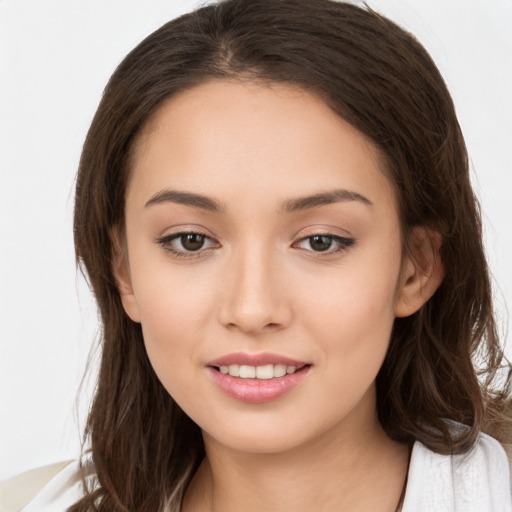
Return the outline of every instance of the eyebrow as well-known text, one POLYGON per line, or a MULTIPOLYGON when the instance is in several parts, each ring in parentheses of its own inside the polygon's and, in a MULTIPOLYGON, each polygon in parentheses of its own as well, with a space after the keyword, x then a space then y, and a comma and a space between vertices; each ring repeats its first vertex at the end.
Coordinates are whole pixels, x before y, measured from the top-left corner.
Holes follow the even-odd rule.
MULTIPOLYGON (((308 196, 288 200, 283 203, 277 213, 293 213, 331 204, 342 202, 354 201, 359 202, 368 206, 374 205, 369 199, 359 193, 343 189, 337 190, 323 192, 308 196)), ((180 204, 216 213, 224 213, 225 209, 221 203, 214 199, 205 195, 182 191, 165 189, 155 194, 146 202, 145 207, 158 204, 169 202, 180 204)))
POLYGON ((217 201, 207 196, 199 194, 181 191, 165 189, 159 192, 154 195, 146 202, 145 207, 148 207, 152 205, 170 202, 181 204, 217 213, 223 213, 225 208, 217 201))
POLYGON ((368 206, 372 206, 373 204, 369 199, 359 193, 343 189, 339 189, 337 190, 329 191, 285 201, 278 213, 292 213, 340 202, 355 201, 362 203, 368 206))

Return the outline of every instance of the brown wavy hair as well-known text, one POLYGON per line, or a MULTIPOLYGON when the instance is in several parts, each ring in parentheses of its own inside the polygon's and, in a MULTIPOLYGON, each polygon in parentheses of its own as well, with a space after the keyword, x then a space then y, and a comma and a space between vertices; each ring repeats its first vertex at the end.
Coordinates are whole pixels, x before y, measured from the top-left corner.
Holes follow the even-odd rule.
POLYGON ((482 430, 505 442, 510 438, 510 380, 493 319, 491 288, 482 242, 479 206, 470 185, 467 151, 450 95, 431 57, 413 36, 371 9, 331 0, 229 0, 206 6, 167 23, 144 40, 122 61, 109 81, 85 141, 77 177, 74 228, 76 258, 92 288, 102 316, 101 361, 96 390, 84 435, 84 446, 90 444, 98 485, 70 511, 138 511, 177 510, 185 487, 205 454, 200 428, 184 414, 158 380, 146 355, 141 328, 125 314, 113 274, 113 230, 124 227, 124 197, 130 166, 130 154, 139 133, 162 102, 178 92, 213 79, 237 78, 294 84, 320 97, 340 116, 370 138, 383 154, 385 170, 395 183, 398 193, 405 252, 412 227, 425 226, 442 234, 441 256, 446 274, 435 295, 413 316, 396 319, 386 359, 377 378, 378 416, 390 438, 407 444, 418 440, 437 453, 460 453, 469 450, 482 430), (445 419, 467 424, 467 429, 452 431, 445 419))

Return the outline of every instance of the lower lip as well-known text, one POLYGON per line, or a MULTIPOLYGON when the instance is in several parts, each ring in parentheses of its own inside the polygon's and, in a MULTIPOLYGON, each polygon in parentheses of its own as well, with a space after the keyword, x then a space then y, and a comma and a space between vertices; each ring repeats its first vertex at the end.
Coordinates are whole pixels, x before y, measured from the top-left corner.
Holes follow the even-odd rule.
POLYGON ((292 374, 287 375, 270 379, 244 379, 224 374, 212 367, 207 368, 215 383, 225 394, 237 400, 248 403, 265 403, 277 399, 291 390, 301 382, 308 374, 311 366, 306 366, 292 374))

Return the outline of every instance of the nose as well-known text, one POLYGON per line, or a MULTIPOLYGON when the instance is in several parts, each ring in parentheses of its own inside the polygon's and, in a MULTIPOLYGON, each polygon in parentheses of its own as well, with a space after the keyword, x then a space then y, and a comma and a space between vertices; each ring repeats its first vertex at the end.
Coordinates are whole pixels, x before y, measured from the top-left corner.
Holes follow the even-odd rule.
POLYGON ((222 287, 223 292, 220 307, 220 321, 227 328, 241 331, 247 334, 256 335, 279 330, 288 326, 292 318, 292 306, 286 295, 285 276, 281 262, 265 247, 255 248, 248 247, 238 251, 227 263, 227 267, 222 287))

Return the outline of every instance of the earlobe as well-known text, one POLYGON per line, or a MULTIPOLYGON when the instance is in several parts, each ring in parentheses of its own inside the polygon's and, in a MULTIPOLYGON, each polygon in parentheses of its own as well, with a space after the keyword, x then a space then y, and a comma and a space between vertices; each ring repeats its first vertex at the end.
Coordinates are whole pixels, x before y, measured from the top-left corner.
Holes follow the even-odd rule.
POLYGON ((440 255, 440 249, 442 241, 441 235, 437 232, 418 226, 413 229, 411 235, 411 254, 405 254, 395 308, 395 317, 405 317, 411 315, 420 309, 433 295, 443 280, 444 274, 444 267, 440 255))
POLYGON ((112 266, 112 270, 124 309, 127 315, 135 322, 140 323, 140 316, 138 307, 132 285, 127 253, 126 243, 123 243, 118 230, 113 230, 112 235, 113 245, 112 266))

